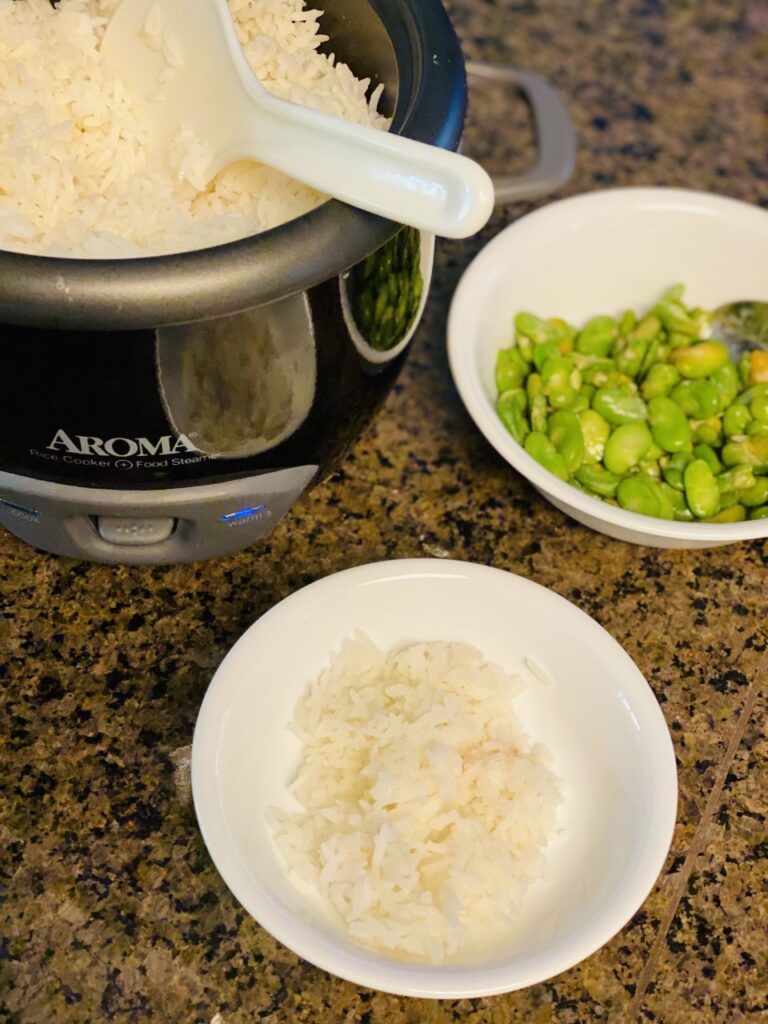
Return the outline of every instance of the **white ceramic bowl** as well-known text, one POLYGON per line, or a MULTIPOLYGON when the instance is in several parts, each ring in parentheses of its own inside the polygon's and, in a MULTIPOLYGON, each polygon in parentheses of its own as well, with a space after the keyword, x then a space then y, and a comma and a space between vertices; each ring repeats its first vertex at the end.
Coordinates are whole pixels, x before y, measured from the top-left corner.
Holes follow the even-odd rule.
POLYGON ((584 959, 610 939, 641 905, 663 866, 676 818, 676 766, 669 733, 656 700, 641 673, 620 646, 591 618, 551 591, 507 572, 471 563, 426 559, 384 562, 351 569, 313 583, 278 604, 246 631, 221 664, 205 697, 196 726, 192 754, 192 785, 198 820, 213 861, 235 897, 264 928, 308 962, 355 983, 403 995, 454 998, 495 994, 528 986, 555 975, 584 959), (531 737, 548 745, 563 787, 562 833, 549 849, 547 878, 528 891, 517 927, 484 958, 436 966, 413 965, 370 952, 349 939, 311 895, 295 886, 273 844, 264 815, 269 806, 294 807, 287 786, 298 764, 300 743, 286 728, 297 700, 326 664, 331 651, 360 628, 385 649, 417 641, 456 641, 474 644, 490 659, 529 682, 516 708, 531 737), (534 658, 554 681, 543 685, 524 666, 523 657, 534 658))
POLYGON ((593 529, 625 541, 659 547, 708 547, 768 536, 768 519, 732 524, 679 523, 647 517, 608 505, 579 491, 545 471, 508 433, 495 414, 494 366, 497 351, 513 342, 513 317, 523 309, 546 317, 559 316, 579 326, 596 313, 618 315, 627 308, 644 313, 671 284, 684 283, 686 302, 710 309, 737 299, 768 299, 768 211, 742 202, 705 193, 663 188, 628 188, 591 193, 556 202, 526 216, 505 229, 482 250, 466 271, 453 298, 448 327, 449 359, 455 383, 472 418, 494 448, 560 510, 593 529))

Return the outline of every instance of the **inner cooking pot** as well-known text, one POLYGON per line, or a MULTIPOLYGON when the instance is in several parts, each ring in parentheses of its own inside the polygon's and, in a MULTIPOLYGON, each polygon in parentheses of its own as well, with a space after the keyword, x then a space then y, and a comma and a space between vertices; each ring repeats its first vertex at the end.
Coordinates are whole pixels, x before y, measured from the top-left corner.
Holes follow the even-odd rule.
MULTIPOLYGON (((354 265, 383 244, 399 229, 395 223, 331 200, 307 214, 274 229, 240 240, 189 253, 116 260, 87 260, 0 253, 0 320, 11 324, 83 331, 135 330, 217 317, 258 306, 308 289, 354 265)), ((444 148, 458 148, 466 106, 466 80, 460 46, 439 0, 324 0, 322 28, 332 41, 325 46, 350 66, 355 75, 386 85, 379 109, 393 118, 392 131, 444 148)))

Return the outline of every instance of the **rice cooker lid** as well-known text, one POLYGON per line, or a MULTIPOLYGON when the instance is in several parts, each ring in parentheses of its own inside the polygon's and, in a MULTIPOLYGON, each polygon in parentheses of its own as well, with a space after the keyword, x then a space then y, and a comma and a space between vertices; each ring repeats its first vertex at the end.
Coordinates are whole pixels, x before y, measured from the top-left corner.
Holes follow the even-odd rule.
MULTIPOLYGON (((0 252, 0 321, 28 326, 76 330, 125 330, 149 328, 210 318, 248 309, 306 289, 344 271, 380 246, 399 229, 397 224, 334 200, 270 231, 216 247, 174 255, 115 260, 66 259, 0 252)), ((440 0, 358 0, 349 7, 355 30, 365 34, 373 11, 383 25, 395 53, 399 83, 392 131, 446 149, 458 149, 466 107, 466 80, 460 46, 440 0)))

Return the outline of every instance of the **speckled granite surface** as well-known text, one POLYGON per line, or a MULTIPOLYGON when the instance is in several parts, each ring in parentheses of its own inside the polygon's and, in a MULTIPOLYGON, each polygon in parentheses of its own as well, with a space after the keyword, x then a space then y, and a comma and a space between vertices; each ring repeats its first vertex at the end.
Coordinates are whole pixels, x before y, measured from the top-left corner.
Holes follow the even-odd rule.
MULTIPOLYGON (((42 556, 3 533, 2 697, 0 701, 0 1020, 6 1024, 83 1024, 100 1021, 190 1024, 305 1021, 314 1024, 522 1024, 655 1021, 667 1023, 759 1021, 768 1015, 766 857, 766 677, 768 673, 768 542, 703 552, 663 552, 606 541, 551 509, 491 451, 471 425, 451 387, 444 352, 445 309, 459 274, 483 240, 531 207, 522 204, 500 212, 478 240, 442 246, 430 309, 400 383, 337 477, 307 496, 263 546, 214 563, 164 568, 107 568, 42 556), (595 617, 627 648, 651 683, 672 731, 681 776, 679 818, 667 866, 645 905, 613 941, 578 967, 530 990, 496 998, 449 1002, 409 1000, 358 989, 298 960, 245 916, 213 869, 195 824, 182 764, 199 704, 216 665, 244 628, 275 602, 317 576, 379 558, 447 554, 511 569, 556 590, 595 617)), ((577 173, 565 193, 623 184, 675 184, 709 189, 768 205, 768 4, 754 0, 453 0, 452 10, 470 56, 508 62, 544 73, 569 96, 581 143, 577 173)), ((523 108, 487 93, 475 105, 467 148, 492 153, 492 164, 522 168, 531 136, 523 108)))

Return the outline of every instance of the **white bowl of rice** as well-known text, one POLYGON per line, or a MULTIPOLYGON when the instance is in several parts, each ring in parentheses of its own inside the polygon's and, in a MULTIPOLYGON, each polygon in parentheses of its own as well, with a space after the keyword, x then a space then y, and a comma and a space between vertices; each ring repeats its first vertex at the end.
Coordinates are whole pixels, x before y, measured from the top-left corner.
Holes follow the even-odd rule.
POLYGON ((403 995, 450 999, 497 994, 536 984, 580 962, 614 936, 642 904, 664 864, 676 817, 676 767, 670 736, 654 695, 628 655, 596 622, 554 592, 507 572, 472 563, 425 559, 377 563, 348 570, 313 583, 281 602, 249 628, 223 661, 203 701, 192 745, 192 782, 196 812, 209 853, 232 893, 259 924, 302 958, 356 984, 403 995))

